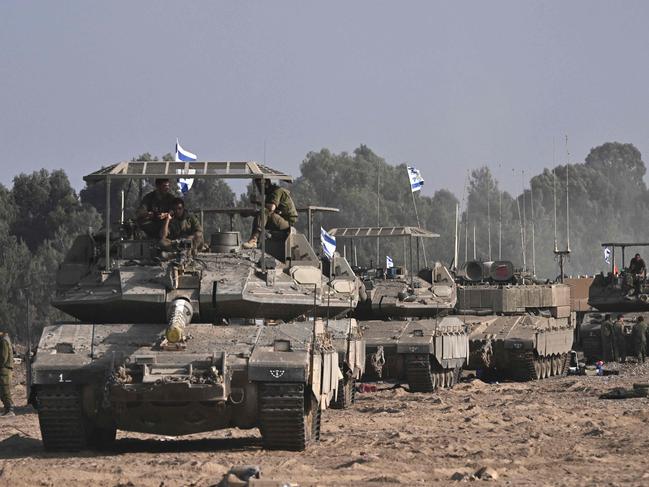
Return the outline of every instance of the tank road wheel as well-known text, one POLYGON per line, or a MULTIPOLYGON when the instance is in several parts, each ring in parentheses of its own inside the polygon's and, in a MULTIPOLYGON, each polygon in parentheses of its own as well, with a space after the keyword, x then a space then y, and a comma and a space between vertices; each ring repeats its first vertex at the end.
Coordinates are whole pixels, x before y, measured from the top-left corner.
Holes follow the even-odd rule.
POLYGON ((279 449, 297 451, 305 450, 309 444, 319 439, 321 415, 319 405, 311 395, 310 389, 302 383, 260 383, 259 388, 259 419, 263 445, 267 449, 279 449))
POLYGON ((78 451, 88 447, 89 427, 88 422, 82 411, 81 392, 78 387, 66 385, 62 386, 40 386, 37 392, 37 407, 40 427, 44 448, 49 451, 78 451))
POLYGON ((431 360, 429 355, 423 355, 409 354, 406 359, 406 377, 410 392, 433 392, 436 387, 433 377, 436 371, 434 371, 431 364, 431 360))
POLYGON ((336 400, 331 403, 331 407, 335 409, 346 409, 352 406, 354 402, 355 396, 355 381, 353 377, 349 377, 345 376, 338 384, 337 396, 336 400))
POLYGON ((542 369, 542 378, 544 379, 548 377, 549 375, 549 362, 547 358, 548 357, 542 357, 540 358, 542 369))
POLYGON ((570 354, 568 353, 564 353, 559 356, 560 369, 559 374, 559 375, 563 376, 567 375, 570 364, 570 354))
POLYGON ((446 387, 450 389, 454 386, 454 371, 451 369, 447 369, 445 373, 446 377, 446 387))
POLYGON ((533 359, 534 375, 533 379, 538 380, 542 379, 543 377, 543 368, 542 363, 540 358, 535 358, 537 359, 533 359))
POLYGON ((557 376, 561 375, 562 369, 562 356, 560 355, 555 355, 552 359, 553 370, 552 373, 553 376, 557 376))

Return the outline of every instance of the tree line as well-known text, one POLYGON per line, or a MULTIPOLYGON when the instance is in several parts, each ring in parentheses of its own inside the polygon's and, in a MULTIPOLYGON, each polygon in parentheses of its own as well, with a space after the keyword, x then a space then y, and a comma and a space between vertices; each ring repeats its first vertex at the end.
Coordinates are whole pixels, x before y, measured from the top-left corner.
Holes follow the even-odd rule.
MULTIPOLYGON (((436 260, 453 265, 456 207, 460 207, 459 240, 459 266, 467 259, 508 259, 544 278, 556 278, 558 269, 553 250, 568 245, 566 212, 569 208, 569 241, 571 253, 567 268, 568 274, 592 274, 608 268, 604 263, 600 241, 647 241, 647 230, 641 222, 649 221, 649 192, 644 182, 646 168, 639 151, 631 144, 610 142, 592 149, 583 162, 550 167, 530 178, 524 191, 515 196, 503 191, 488 167, 478 167, 466 177, 464 194, 459 197, 446 189, 438 189, 431 196, 410 192, 406 164, 392 165, 363 144, 352 152, 333 153, 326 149, 308 153, 300 166, 300 173, 290 189, 297 206, 316 205, 340 208, 340 212, 315 214, 316 248, 319 227, 376 226, 420 225, 438 234, 436 238, 421 240, 420 265, 436 260)), ((43 326, 67 317, 48 305, 55 288, 56 271, 74 237, 78 234, 100 230, 105 209, 105 187, 100 183, 85 187, 77 194, 63 170, 42 171, 16 175, 11 189, 0 185, 0 273, 0 325, 5 327, 20 341, 26 341, 28 309, 33 324, 32 337, 38 337, 43 326)), ((251 206, 252 186, 239 196, 222 180, 196 180, 186 199, 188 209, 251 206)), ((362 265, 384 266, 386 254, 391 256, 396 265, 409 264, 409 248, 399 239, 382 239, 378 247, 375 239, 358 240, 353 255, 351 245, 340 238, 337 249, 362 265)), ((116 220, 120 210, 120 191, 125 193, 125 218, 131 218, 141 196, 152 189, 151 182, 126 180, 111 184, 111 213, 116 220)), ((229 229, 229 217, 207 213, 205 217, 206 234, 218 229, 229 229)), ((235 218, 234 226, 246 239, 252 223, 250 219, 235 218)), ((306 217, 301 216, 297 229, 306 232, 306 217)), ((158 160, 145 152, 133 160, 158 160)), ((423 177, 431 180, 434 176, 423 169, 423 177)), ((165 154, 160 159, 169 161, 173 155, 165 154)))

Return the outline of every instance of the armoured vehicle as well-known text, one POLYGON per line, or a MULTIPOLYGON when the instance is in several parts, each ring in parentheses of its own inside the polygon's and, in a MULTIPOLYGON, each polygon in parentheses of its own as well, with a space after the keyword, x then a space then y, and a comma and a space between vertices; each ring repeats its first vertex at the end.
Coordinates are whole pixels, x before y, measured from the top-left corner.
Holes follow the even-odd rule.
MULTIPOLYGON (((366 301, 360 300, 355 312, 366 344, 367 364, 365 378, 372 380, 382 379, 407 382, 412 392, 431 392, 440 387, 451 387, 457 382, 463 365, 468 360, 468 341, 464 324, 456 317, 442 317, 443 313, 453 308, 456 297, 456 284, 448 271, 441 263, 434 263, 433 268, 425 268, 416 274, 408 272, 406 266, 383 269, 371 269, 361 273, 366 289, 366 301)), ((374 238, 399 237, 410 241, 410 268, 414 265, 413 239, 430 238, 438 235, 417 227, 359 227, 333 229, 328 232, 337 238, 374 238)))
MULTIPOLYGON (((52 304, 81 321, 45 327, 32 365, 29 397, 37 408, 45 449, 68 450, 103 446, 114 440, 117 429, 171 435, 179 435, 232 427, 260 429, 265 447, 300 450, 319 437, 320 414, 332 400, 341 377, 335 346, 321 319, 293 320, 329 303, 330 310, 347 310, 357 303, 352 299, 336 300, 334 287, 323 277, 320 262, 303 235, 290 232, 261 239, 261 249, 240 250, 236 234, 218 233, 212 236, 210 249, 191 248, 183 241, 175 242, 171 251, 160 251, 156 241, 125 239, 107 223, 103 236, 79 236, 69 251, 57 275, 57 292, 52 304)), ((289 176, 253 162, 123 162, 84 177, 88 182, 105 181, 107 197, 106 222, 110 222, 110 180, 184 177, 292 180, 289 176)))
POLYGON ((339 382, 336 397, 331 403, 331 408, 345 409, 353 405, 355 401, 356 382, 360 380, 365 371, 366 363, 366 343, 357 321, 353 318, 326 320, 326 329, 338 354, 338 366, 343 376, 339 382))
POLYGON ((649 319, 649 283, 646 277, 646 273, 635 274, 626 266, 626 251, 628 247, 647 247, 649 243, 635 242, 607 242, 601 244, 611 267, 607 274, 601 273, 595 276, 588 290, 588 304, 595 310, 584 315, 580 331, 582 350, 587 361, 607 360, 602 348, 601 325, 607 312, 611 315, 611 319, 616 320, 618 314, 623 314, 623 320, 625 324, 625 347, 630 356, 633 352, 633 344, 631 338, 631 332, 638 316, 644 316, 645 320, 649 319), (621 265, 618 269, 618 258, 621 265))
POLYGON ((625 265, 626 247, 642 247, 649 246, 649 243, 613 243, 601 243, 611 262, 611 270, 607 275, 603 273, 597 274, 589 289, 588 304, 599 311, 606 312, 636 312, 649 311, 649 282, 646 276, 646 271, 641 274, 635 274, 625 265), (618 272, 618 267, 616 263, 616 249, 621 249, 621 271, 618 272))
MULTIPOLYGON (((603 344, 601 330, 606 314, 598 312, 591 312, 585 314, 581 327, 581 343, 584 356, 587 362, 595 362, 601 360, 607 361, 613 359, 603 352, 603 344)), ((626 351, 627 355, 633 355, 634 351, 634 344, 632 338, 632 331, 638 316, 643 316, 645 320, 649 320, 649 313, 632 312, 634 313, 623 313, 624 331, 624 343, 621 349, 626 351)), ((618 313, 611 313, 611 321, 617 320, 618 313)))
POLYGON ((520 380, 540 379, 562 374, 566 371, 569 352, 572 348, 576 318, 570 307, 570 289, 568 285, 538 281, 515 271, 512 263, 508 261, 483 262, 469 261, 459 273, 457 312, 470 328, 470 367, 520 380))

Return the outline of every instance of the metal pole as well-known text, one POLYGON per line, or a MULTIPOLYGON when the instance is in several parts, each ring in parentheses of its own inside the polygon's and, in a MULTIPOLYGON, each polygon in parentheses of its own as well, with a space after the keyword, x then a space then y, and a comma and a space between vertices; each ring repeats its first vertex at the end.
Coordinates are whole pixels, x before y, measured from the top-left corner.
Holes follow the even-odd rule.
MULTIPOLYGON (((420 246, 420 239, 418 236, 416 239, 417 265, 416 269, 417 269, 418 272, 420 268, 420 254, 419 250, 420 246)), ((414 268, 413 271, 414 273, 414 268)))
POLYGON ((312 211, 311 207, 308 207, 307 210, 308 224, 308 228, 309 242, 312 248, 313 248, 314 243, 313 242, 313 226, 312 211))
POLYGON ((488 233, 488 251, 489 261, 492 261, 492 257, 491 234, 491 228, 490 207, 490 181, 487 187, 487 215, 488 221, 487 225, 488 233))
POLYGON ((106 181, 105 190, 106 188, 106 200, 105 223, 105 269, 107 272, 110 271, 110 195, 111 183, 110 176, 107 176, 106 181))
MULTIPOLYGON (((413 199, 413 205, 416 217, 417 225, 420 229, 421 228, 420 221, 418 215, 418 213, 415 199, 414 194, 415 193, 411 191, 412 201, 413 199)), ((426 267, 427 267, 427 259, 426 255, 425 248, 423 248, 423 254, 426 267)))
POLYGON ((204 211, 202 208, 200 211, 200 220, 201 226, 204 230, 204 211))
POLYGON ((409 238, 410 259, 410 267, 411 287, 415 288, 414 287, 414 279, 412 271, 413 267, 413 256, 412 239, 412 235, 410 235, 409 238))
POLYGON ((124 225, 124 216, 125 198, 125 194, 123 189, 121 190, 120 191, 120 225, 124 225))
POLYGON ((265 213, 265 183, 266 181, 263 177, 261 180, 261 189, 260 191, 261 195, 260 222, 261 230, 260 234, 261 240, 261 251, 262 255, 261 260, 261 269, 262 273, 266 273, 266 239, 265 228, 266 224, 265 213))
POLYGON ((475 260, 477 259, 476 244, 476 227, 474 223, 473 228, 473 259, 475 260))

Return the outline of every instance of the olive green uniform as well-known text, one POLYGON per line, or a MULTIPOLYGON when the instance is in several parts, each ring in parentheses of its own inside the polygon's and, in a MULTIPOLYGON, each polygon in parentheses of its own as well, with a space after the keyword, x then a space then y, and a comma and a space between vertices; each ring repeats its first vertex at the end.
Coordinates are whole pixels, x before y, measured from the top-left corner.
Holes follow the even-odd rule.
POLYGON ((11 391, 12 381, 13 359, 13 352, 11 343, 9 337, 5 334, 0 339, 0 399, 4 406, 6 412, 13 409, 13 404, 11 391))
POLYGON ((625 362, 627 353, 626 348, 626 335, 624 329, 624 324, 623 320, 616 320, 614 323, 614 354, 617 361, 621 362, 625 362))
MULTIPOLYGON (((275 231, 279 230, 283 231, 287 230, 296 223, 298 215, 296 208, 288 190, 275 185, 271 185, 265 199, 265 205, 275 205, 275 209, 272 213, 264 206, 263 218, 266 230, 275 231)), ((262 228, 259 222, 259 218, 256 216, 253 226, 253 233, 260 232, 262 228)))
POLYGON ((611 320, 609 319, 603 321, 601 328, 602 356, 602 360, 606 362, 608 361, 617 360, 615 353, 615 343, 614 326, 611 320))
POLYGON ((644 362, 647 354, 647 323, 643 321, 638 321, 635 325, 632 330, 632 338, 634 346, 634 353, 637 358, 639 362, 644 362))
POLYGON ((161 244, 162 248, 167 248, 171 246, 171 241, 190 237, 194 236, 193 243, 194 247, 200 246, 203 241, 203 230, 199 220, 196 216, 184 210, 182 218, 174 217, 170 220, 168 230, 168 235, 162 239, 161 244))
POLYGON ((143 197, 143 198, 137 213, 139 226, 149 238, 159 238, 160 233, 164 221, 157 218, 157 214, 169 212, 172 208, 175 197, 172 193, 163 193, 157 190, 154 190, 143 197), (147 212, 153 212, 155 217, 149 217, 147 212))

